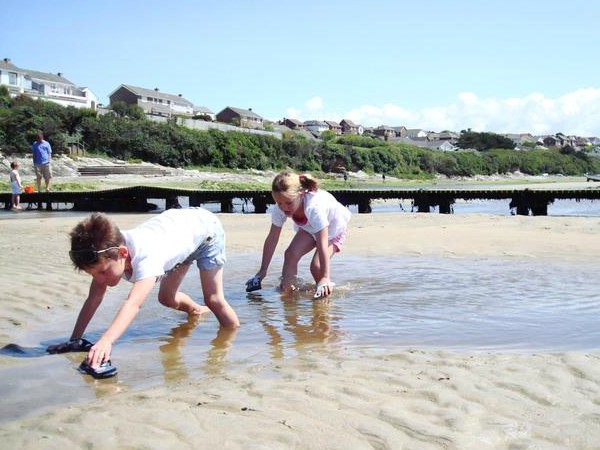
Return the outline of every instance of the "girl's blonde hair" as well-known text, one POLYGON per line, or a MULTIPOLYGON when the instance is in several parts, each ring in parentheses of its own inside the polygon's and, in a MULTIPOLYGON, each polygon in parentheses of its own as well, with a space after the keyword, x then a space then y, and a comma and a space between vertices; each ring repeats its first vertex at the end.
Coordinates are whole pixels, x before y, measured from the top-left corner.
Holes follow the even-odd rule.
POLYGON ((317 191, 320 185, 318 180, 308 173, 302 174, 297 174, 291 170, 285 170, 276 175, 272 183, 272 193, 282 193, 294 198, 305 191, 317 191))

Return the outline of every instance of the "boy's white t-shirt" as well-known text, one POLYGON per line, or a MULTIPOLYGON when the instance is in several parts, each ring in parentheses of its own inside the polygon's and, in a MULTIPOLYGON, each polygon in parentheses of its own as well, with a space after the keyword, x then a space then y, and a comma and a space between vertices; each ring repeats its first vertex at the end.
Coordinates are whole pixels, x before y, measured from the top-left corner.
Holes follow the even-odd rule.
MULTIPOLYGON (((311 234, 314 238, 317 232, 328 226, 328 241, 338 236, 346 230, 351 216, 350 210, 340 203, 337 200, 332 194, 319 188, 318 190, 305 192, 304 197, 304 213, 307 219, 305 224, 294 223, 296 229, 300 228, 311 234)), ((272 211, 272 222, 275 226, 282 227, 288 217, 276 204, 272 211)))
POLYGON ((215 215, 209 211, 201 208, 188 208, 186 209, 170 209, 160 214, 130 230, 122 231, 127 249, 131 257, 132 275, 128 278, 123 274, 128 281, 134 282, 151 277, 160 277, 187 258, 209 237, 213 237, 222 226, 215 215))

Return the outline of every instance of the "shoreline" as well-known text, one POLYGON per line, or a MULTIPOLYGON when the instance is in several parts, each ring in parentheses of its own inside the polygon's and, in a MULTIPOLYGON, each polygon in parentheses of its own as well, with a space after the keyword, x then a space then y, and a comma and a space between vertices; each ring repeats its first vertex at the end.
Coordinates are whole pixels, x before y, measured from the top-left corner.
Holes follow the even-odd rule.
MULTIPOLYGON (((192 169, 172 168, 150 163, 129 164, 123 161, 112 161, 107 159, 94 157, 78 157, 74 159, 64 155, 59 155, 52 160, 53 183, 57 185, 75 183, 94 186, 100 189, 110 189, 140 185, 185 187, 197 183, 244 183, 264 185, 267 190, 277 171, 272 170, 250 170, 204 171, 192 169), (107 166, 122 167, 127 165, 142 166, 163 170, 168 174, 162 175, 147 175, 123 174, 92 176, 86 176, 78 174, 78 167, 107 166)), ((402 188, 458 189, 475 185, 483 185, 487 189, 505 189, 509 187, 513 189, 581 189, 600 188, 600 183, 589 182, 585 175, 579 176, 526 175, 519 173, 499 174, 487 176, 459 177, 449 178, 442 175, 430 180, 401 179, 388 175, 384 182, 379 174, 369 174, 360 172, 348 172, 349 184, 356 184, 359 188, 384 189, 389 187, 402 188)), ((20 173, 24 184, 36 184, 31 158, 15 158, 20 164, 20 173)), ((0 171, 8 175, 12 158, 8 158, 0 153, 0 171)), ((325 179, 343 180, 342 174, 326 174, 325 179)))

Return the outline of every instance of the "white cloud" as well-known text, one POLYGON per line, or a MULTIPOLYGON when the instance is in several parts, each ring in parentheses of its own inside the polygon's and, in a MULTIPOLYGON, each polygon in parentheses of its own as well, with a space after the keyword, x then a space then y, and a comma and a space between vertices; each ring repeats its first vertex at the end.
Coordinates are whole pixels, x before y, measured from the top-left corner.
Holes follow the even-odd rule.
POLYGON ((458 94, 456 102, 446 105, 429 107, 412 111, 395 104, 371 105, 362 105, 340 114, 324 110, 322 97, 316 96, 308 100, 302 109, 288 108, 287 117, 303 120, 314 119, 325 119, 339 121, 345 118, 362 125, 375 127, 380 125, 397 126, 403 125, 409 128, 421 128, 433 131, 451 130, 458 131, 465 129, 503 133, 530 132, 534 134, 551 134, 560 132, 571 135, 590 136, 600 136, 600 89, 590 88, 575 91, 556 98, 548 98, 540 93, 533 93, 521 98, 479 98, 475 93, 465 92, 458 94))
POLYGON ((316 96, 306 101, 305 106, 308 112, 319 112, 323 107, 323 101, 321 97, 316 96))

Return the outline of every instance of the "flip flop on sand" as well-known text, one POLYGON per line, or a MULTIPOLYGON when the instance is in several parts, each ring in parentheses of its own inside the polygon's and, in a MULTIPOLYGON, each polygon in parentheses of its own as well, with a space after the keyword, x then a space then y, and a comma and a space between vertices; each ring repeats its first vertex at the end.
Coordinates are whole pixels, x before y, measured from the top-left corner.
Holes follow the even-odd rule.
POLYGON ((78 339, 73 339, 63 343, 49 346, 46 350, 48 353, 53 354, 81 351, 82 352, 87 352, 94 344, 83 338, 78 339))
POLYGON ((111 377, 117 375, 117 368, 111 364, 110 360, 105 361, 101 363, 99 367, 95 369, 84 359, 78 368, 79 372, 84 374, 88 374, 92 376, 97 379, 102 379, 111 377))

